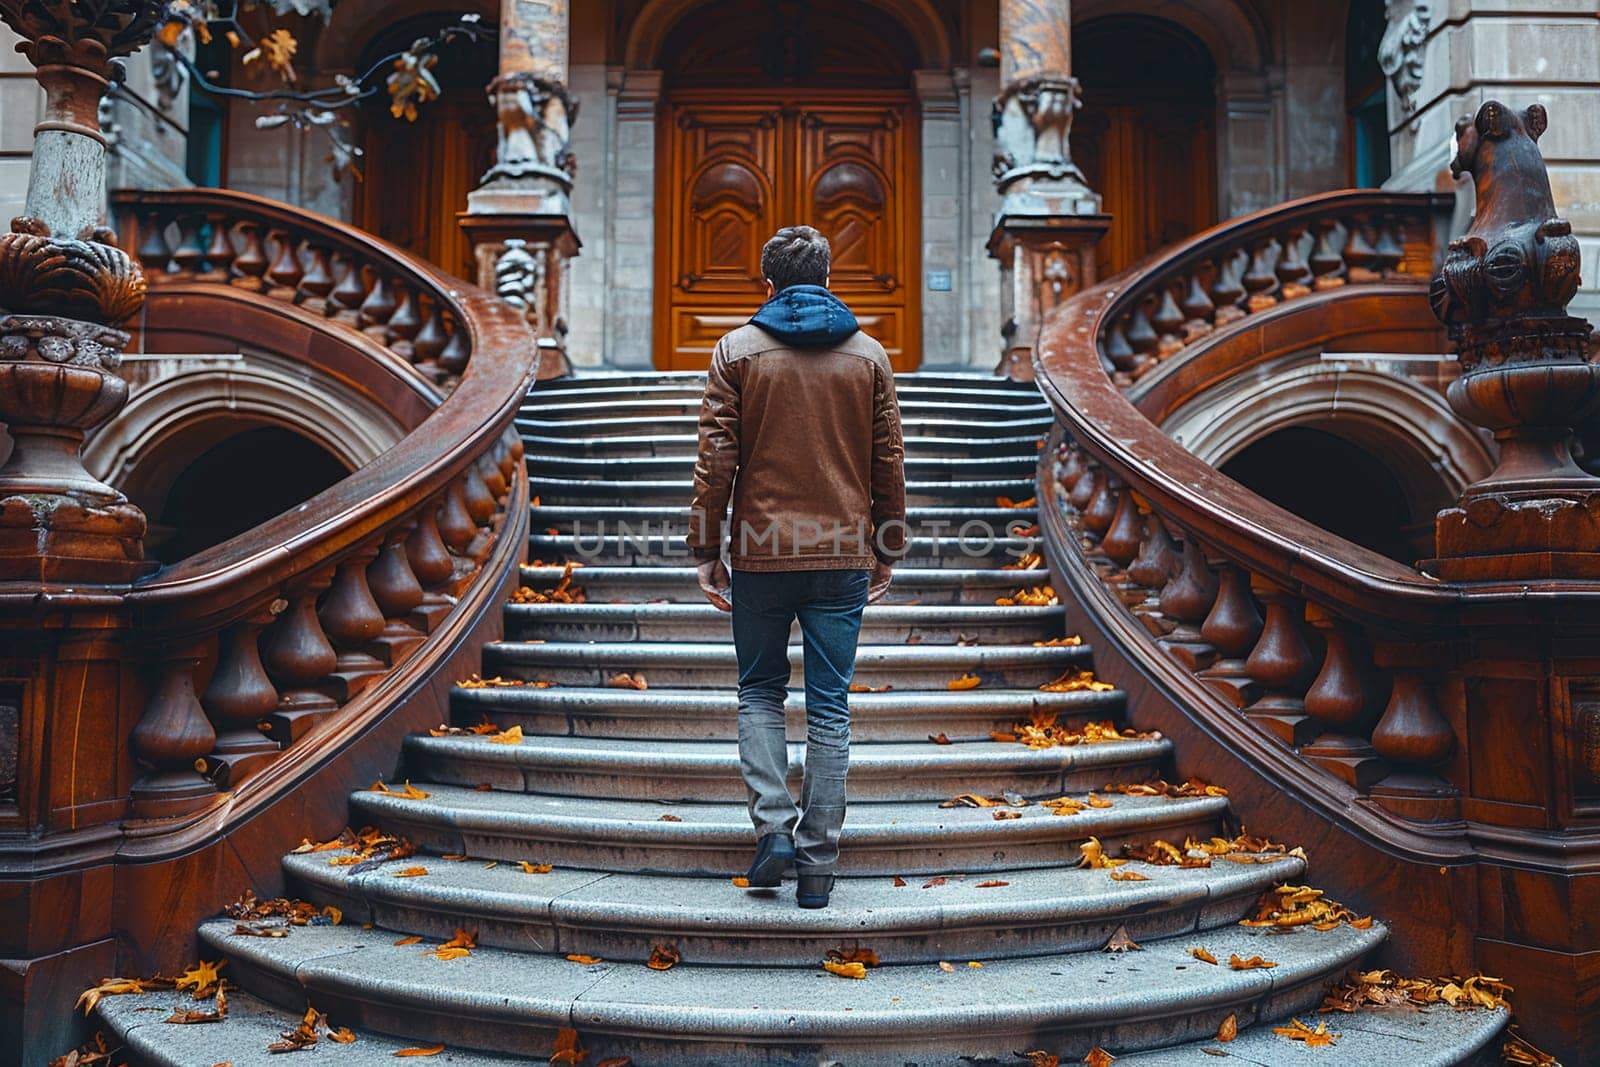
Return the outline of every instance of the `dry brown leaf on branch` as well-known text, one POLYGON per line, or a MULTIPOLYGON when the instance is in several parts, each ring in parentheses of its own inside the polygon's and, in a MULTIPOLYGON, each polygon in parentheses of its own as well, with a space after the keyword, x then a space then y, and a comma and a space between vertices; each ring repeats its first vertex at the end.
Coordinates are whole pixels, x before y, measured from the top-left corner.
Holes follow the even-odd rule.
POLYGON ((292 62, 299 45, 296 39, 287 29, 279 28, 259 39, 256 47, 246 52, 241 58, 241 63, 247 66, 258 60, 264 61, 267 67, 281 76, 286 83, 294 83, 297 78, 292 62))
POLYGON ((1276 968, 1277 963, 1265 959, 1259 955, 1253 955, 1247 959, 1231 953, 1229 963, 1230 969, 1237 970, 1267 969, 1276 968))
POLYGON ((662 971, 669 970, 680 962, 681 957, 675 946, 670 944, 657 944, 653 948, 646 966, 653 970, 662 971))
POLYGON ((1195 947, 1188 950, 1189 954, 1194 958, 1202 962, 1213 965, 1220 965, 1218 959, 1206 949, 1202 947, 1195 947))
POLYGON ((1102 949, 1106 952, 1121 953, 1131 951, 1142 951, 1142 947, 1131 939, 1125 925, 1120 925, 1102 949))
POLYGON ((553 864, 535 864, 528 861, 519 861, 519 865, 523 872, 529 874, 549 874, 553 869, 553 864))
POLYGON ((981 683, 981 678, 975 674, 965 673, 946 682, 946 688, 951 691, 968 690, 978 687, 981 683))
POLYGON ((429 1057, 437 1055, 443 1052, 445 1047, 442 1043, 434 1046, 420 1047, 410 1047, 397 1050, 392 1054, 396 1057, 429 1057))
POLYGON ((1216 1037, 1219 1042, 1231 1042, 1238 1036, 1237 1014, 1229 1014, 1219 1026, 1216 1037))
POLYGON ((648 686, 645 677, 642 672, 623 672, 614 675, 605 682, 606 687, 631 689, 641 691, 647 690, 648 686))
POLYGON ((1303 1042, 1308 1047, 1330 1047, 1337 1042, 1339 1035, 1328 1031, 1324 1022, 1319 1022, 1317 1027, 1313 1029, 1295 1017, 1289 1026, 1273 1028, 1273 1033, 1291 1040, 1303 1042))
POLYGON ((1110 1067, 1116 1058, 1099 1046, 1091 1049, 1082 1062, 1092 1067, 1110 1067))
POLYGON ((866 964, 859 962, 844 962, 825 959, 822 964, 826 972, 839 977, 854 979, 864 979, 867 974, 866 964))
POLYGON ((1077 867, 1091 869, 1108 869, 1126 864, 1129 860, 1123 859, 1114 859, 1106 856, 1103 846, 1097 837, 1090 837, 1079 846, 1081 857, 1077 867))

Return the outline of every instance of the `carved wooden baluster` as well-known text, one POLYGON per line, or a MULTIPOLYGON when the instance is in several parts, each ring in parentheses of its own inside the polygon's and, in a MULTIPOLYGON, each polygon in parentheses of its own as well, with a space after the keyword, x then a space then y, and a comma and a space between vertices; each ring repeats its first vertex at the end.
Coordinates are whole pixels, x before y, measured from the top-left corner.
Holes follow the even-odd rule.
POLYGON ((477 535, 478 528, 468 512, 464 501, 462 484, 459 480, 454 482, 446 492, 438 517, 438 527, 442 538, 449 549, 458 556, 466 556, 469 547, 477 535))
MULTIPOLYGON (((514 477, 517 467, 517 460, 513 457, 511 440, 507 437, 503 436, 497 443, 494 454, 494 460, 509 489, 514 482, 514 477)), ((517 446, 520 450, 520 438, 516 439, 517 446)))
POLYGON ((279 705, 279 695, 267 674, 258 650, 261 632, 274 616, 264 609, 228 627, 219 637, 217 665, 200 701, 217 734, 215 742, 207 761, 220 788, 231 788, 251 772, 276 757, 282 746, 262 733, 261 724, 279 705))
POLYGON ((1309 281, 1312 272, 1300 253, 1306 227, 1304 225, 1292 225, 1281 238, 1282 253, 1275 268, 1275 273, 1281 285, 1280 295, 1283 300, 1293 300, 1310 293, 1309 281))
POLYGON ((1240 306, 1247 293, 1239 279, 1249 256, 1235 252, 1216 261, 1216 271, 1209 292, 1216 309, 1213 319, 1214 326, 1220 328, 1244 316, 1245 312, 1240 306))
POLYGON ((1184 315, 1177 303, 1171 287, 1167 286, 1162 289, 1154 311, 1150 318, 1151 325, 1159 335, 1157 350, 1157 359, 1165 359, 1181 349, 1185 343, 1181 328, 1184 321, 1184 315))
POLYGON ((368 586, 367 567, 378 553, 378 546, 374 544, 357 550, 338 564, 333 583, 321 602, 317 617, 337 653, 336 673, 338 683, 346 688, 340 695, 347 702, 384 671, 385 664, 371 653, 370 644, 383 633, 387 621, 368 586))
POLYGON ((226 216, 216 211, 207 215, 209 231, 209 240, 206 250, 206 270, 204 276, 207 280, 223 281, 231 276, 231 267, 236 255, 230 236, 231 224, 226 216))
POLYGON ((508 483, 493 455, 493 449, 481 455, 476 464, 477 470, 491 497, 498 503, 505 495, 509 487, 508 483))
POLYGON ((388 327, 388 321, 399 305, 388 277, 374 271, 374 281, 371 289, 358 309, 358 324, 367 335, 387 345, 394 335, 388 327))
POLYGON ((1134 493, 1127 488, 1118 488, 1116 492, 1116 509, 1099 547, 1105 555, 1120 566, 1126 568, 1139 554, 1144 537, 1144 525, 1134 493))
POLYGON ((1181 531, 1183 541, 1179 569, 1160 592, 1159 605, 1161 613, 1177 623, 1172 630, 1159 639, 1167 651, 1191 670, 1198 671, 1210 665, 1216 657, 1216 652, 1202 637, 1199 627, 1208 615, 1217 595, 1218 581, 1206 562, 1204 550, 1190 531, 1181 531))
POLYGON ((1187 286, 1180 307, 1187 318, 1183 325, 1186 340, 1192 340, 1212 330, 1212 318, 1216 312, 1216 306, 1202 285, 1200 271, 1196 270, 1189 275, 1187 286))
POLYGON ((470 355, 470 340, 466 326, 457 320, 451 330, 448 342, 439 357, 439 364, 448 375, 458 376, 465 371, 470 355))
POLYGON ((193 811, 205 806, 216 796, 216 787, 197 770, 196 763, 210 752, 217 736, 202 707, 195 690, 194 672, 203 655, 195 643, 187 642, 167 650, 162 659, 159 676, 130 739, 133 755, 146 769, 131 789, 132 811, 137 818, 162 818, 193 811))
POLYGON ((454 590, 455 562, 439 531, 437 518, 444 501, 436 500, 425 504, 419 511, 416 524, 405 540, 406 556, 412 571, 424 590, 424 597, 417 613, 429 633, 455 604, 450 594, 454 590))
POLYGON ((376 558, 368 568, 367 579, 374 598, 386 621, 379 643, 389 651, 385 662, 392 667, 422 637, 421 632, 409 617, 424 601, 425 593, 408 560, 405 542, 411 531, 410 524, 401 524, 386 534, 376 558))
POLYGON ((1134 363, 1132 374, 1137 378, 1155 364, 1157 351, 1160 345, 1160 337, 1152 325, 1147 313, 1147 301, 1140 301, 1128 315, 1125 336, 1135 352, 1134 363))
POLYGON ((1104 476, 1097 480, 1095 492, 1082 512, 1081 521, 1082 527, 1097 540, 1109 529, 1118 507, 1118 496, 1123 484, 1117 476, 1106 471, 1104 476))
POLYGON ((1263 695, 1247 708, 1246 714, 1292 746, 1297 747, 1313 740, 1317 726, 1305 713, 1303 697, 1317 670, 1318 660, 1307 642, 1303 626, 1304 606, 1301 600, 1276 586, 1252 576, 1252 591, 1266 607, 1262 631, 1245 664, 1246 674, 1263 688, 1263 695))
POLYGON ((1106 335, 1104 354, 1111 365, 1115 374, 1130 375, 1135 365, 1136 355, 1125 334, 1123 320, 1118 319, 1113 322, 1106 335))
POLYGON ((478 526, 486 526, 491 522, 497 510, 495 498, 490 491, 478 466, 474 463, 468 465, 463 472, 463 499, 469 515, 478 526))
POLYGON ((1338 287, 1345 284, 1342 274, 1345 263, 1339 247, 1335 244, 1334 235, 1337 225, 1336 221, 1329 219, 1319 219, 1311 224, 1314 241, 1309 263, 1313 278, 1312 288, 1319 291, 1338 287))
POLYGON ((1363 792, 1390 772, 1366 739, 1372 725, 1374 705, 1366 650, 1352 627, 1315 604, 1307 604, 1307 619, 1324 636, 1325 652, 1320 670, 1304 697, 1305 711, 1323 731, 1301 753, 1363 792))
POLYGON ((180 273, 195 274, 199 273, 205 260, 205 249, 202 242, 201 235, 205 220, 204 215, 194 212, 184 212, 177 217, 180 241, 172 254, 172 260, 180 273))
POLYGON ((1399 237, 1399 222, 1395 215, 1389 214, 1381 217, 1376 225, 1377 239, 1374 249, 1372 268, 1386 277, 1395 273, 1404 257, 1404 249, 1399 237))
POLYGON ((279 708, 268 717, 270 736, 284 744, 291 744, 312 728, 318 720, 337 709, 338 703, 320 687, 337 668, 337 654, 322 628, 316 609, 318 595, 332 583, 333 568, 323 568, 290 590, 287 607, 267 632, 262 647, 263 661, 271 678, 280 690, 279 708))
POLYGON ((520 434, 514 426, 509 430, 508 449, 508 455, 502 466, 503 472, 509 480, 523 463, 525 454, 525 446, 520 434))
POLYGON ((1224 564, 1220 567, 1218 595, 1200 630, 1202 638, 1215 648, 1221 658, 1200 674, 1210 687, 1239 709, 1257 697, 1257 687, 1245 670, 1245 658, 1256 645, 1264 625, 1264 620, 1251 593, 1248 574, 1233 564, 1224 564))
POLYGON ((1153 636, 1161 636, 1175 627, 1175 621, 1167 618, 1160 610, 1160 592, 1177 572, 1181 561, 1178 550, 1160 517, 1141 501, 1139 507, 1145 518, 1146 534, 1139 553, 1126 570, 1129 580, 1145 590, 1144 596, 1132 604, 1131 611, 1138 617, 1153 636))
POLYGON ((1249 294, 1245 305, 1251 313, 1264 310, 1278 304, 1278 297, 1273 294, 1280 287, 1274 268, 1278 246, 1273 238, 1257 239, 1253 246, 1248 268, 1240 280, 1249 294))
POLYGON ((166 230, 170 217, 162 213, 154 211, 140 215, 140 238, 135 255, 150 274, 163 274, 168 271, 172 258, 172 250, 167 240, 166 230))
POLYGON ((366 298, 367 288, 360 264, 348 256, 340 256, 334 261, 339 280, 328 296, 328 314, 337 320, 352 325, 359 324, 359 308, 366 298))
POLYGON ((1423 821, 1459 817, 1459 790, 1438 775, 1438 769, 1456 753, 1456 733, 1438 706, 1434 676, 1446 654, 1438 648, 1380 641, 1374 648, 1377 665, 1393 672, 1388 700, 1370 738, 1375 752, 1395 767, 1395 771, 1371 789, 1373 798, 1397 813, 1423 821))
POLYGON ((1379 280, 1381 276, 1374 268, 1376 253, 1367 235, 1367 221, 1363 218, 1352 218, 1346 221, 1348 235, 1342 255, 1346 265, 1346 276, 1349 283, 1364 284, 1379 280))
POLYGON ((1064 442, 1062 448, 1066 450, 1057 477, 1058 485, 1069 494, 1079 479, 1089 472, 1089 465, 1084 453, 1080 450, 1064 442))
POLYGON ((435 381, 441 381, 446 375, 439 361, 449 339, 444 326, 438 301, 432 301, 421 328, 413 340, 414 362, 417 368, 435 381))
POLYGON ((390 345, 396 353, 409 360, 416 360, 414 341, 423 325, 416 297, 409 286, 395 286, 398 293, 398 304, 388 319, 387 326, 391 336, 390 345))
POLYGON ((232 263, 233 283, 243 288, 258 291, 267 288, 263 277, 269 263, 263 246, 259 223, 247 219, 238 222, 237 229, 242 246, 232 263))
POLYGON ((270 232, 270 239, 276 249, 265 276, 272 284, 267 293, 276 299, 293 300, 297 294, 298 285, 305 272, 299 255, 297 238, 290 232, 281 229, 270 232))
POLYGON ((299 300, 310 308, 326 313, 327 299, 335 284, 329 258, 329 253, 326 248, 308 242, 301 257, 306 269, 298 284, 299 300))
POLYGON ((1105 475, 1100 469, 1092 467, 1077 480, 1068 496, 1068 503, 1081 514, 1091 501, 1105 475))

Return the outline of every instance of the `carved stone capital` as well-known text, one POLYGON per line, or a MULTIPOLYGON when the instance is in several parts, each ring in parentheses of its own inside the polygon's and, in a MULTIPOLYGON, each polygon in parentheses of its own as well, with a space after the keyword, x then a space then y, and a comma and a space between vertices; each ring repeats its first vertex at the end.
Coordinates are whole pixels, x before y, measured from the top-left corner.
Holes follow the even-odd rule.
POLYGON ((147 286, 141 267, 130 257, 110 243, 110 231, 95 230, 76 238, 53 236, 41 221, 25 216, 12 220, 12 232, 0 236, 0 309, 14 312, 68 317, 112 324, 129 319, 143 303, 147 286))
POLYGON ((543 178, 555 183, 563 192, 569 191, 576 172, 576 160, 570 149, 571 127, 577 116, 577 103, 562 82, 531 73, 519 72, 498 76, 488 86, 489 99, 496 107, 499 125, 496 162, 484 178, 485 183, 499 179, 543 178))
POLYGON ((1071 161, 1070 136, 1074 114, 1081 105, 1081 90, 1077 79, 1065 76, 1043 75, 1028 78, 1005 86, 995 100, 992 115, 996 144, 993 172, 1002 193, 1022 179, 1068 180, 1084 184, 1083 172, 1071 161))
POLYGON ((148 42, 161 16, 162 4, 153 0, 97 0, 91 3, 69 3, 62 0, 0 0, 0 19, 24 39, 17 47, 36 67, 62 65, 86 71, 104 80, 120 80, 120 60, 148 42))
POLYGON ((1432 6, 1428 0, 1387 0, 1385 14, 1389 24, 1380 42, 1378 57, 1380 68, 1390 82, 1403 114, 1409 117, 1415 114, 1418 104, 1417 95, 1423 83, 1424 69, 1424 47, 1427 40, 1432 6))

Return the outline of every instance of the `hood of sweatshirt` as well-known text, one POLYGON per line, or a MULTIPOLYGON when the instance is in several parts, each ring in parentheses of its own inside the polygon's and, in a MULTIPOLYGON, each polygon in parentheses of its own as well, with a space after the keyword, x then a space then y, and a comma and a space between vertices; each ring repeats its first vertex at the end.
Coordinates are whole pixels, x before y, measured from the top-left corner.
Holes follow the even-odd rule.
POLYGON ((797 347, 819 347, 833 345, 853 335, 859 328, 857 320, 849 308, 825 287, 813 285, 795 285, 783 289, 766 302, 749 321, 785 344, 797 347))

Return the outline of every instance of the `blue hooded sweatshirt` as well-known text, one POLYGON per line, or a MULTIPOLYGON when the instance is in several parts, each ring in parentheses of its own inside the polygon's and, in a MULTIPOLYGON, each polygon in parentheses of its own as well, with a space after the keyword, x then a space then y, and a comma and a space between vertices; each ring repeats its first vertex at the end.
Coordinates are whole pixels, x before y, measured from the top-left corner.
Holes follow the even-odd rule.
POLYGON ((797 347, 820 347, 833 345, 851 336, 859 329, 857 320, 849 308, 825 287, 803 284, 787 287, 776 294, 764 304, 749 321, 785 344, 797 347))

